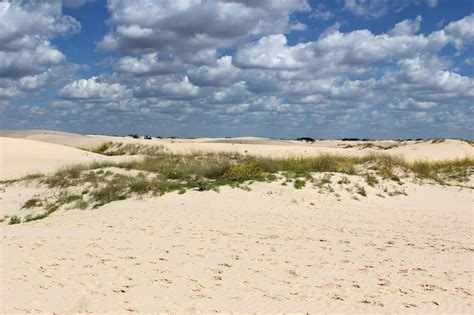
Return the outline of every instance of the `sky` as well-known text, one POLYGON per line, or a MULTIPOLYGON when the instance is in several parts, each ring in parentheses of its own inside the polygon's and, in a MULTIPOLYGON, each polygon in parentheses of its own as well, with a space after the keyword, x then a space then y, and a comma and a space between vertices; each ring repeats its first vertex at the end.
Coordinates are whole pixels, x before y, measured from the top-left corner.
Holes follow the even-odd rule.
POLYGON ((474 139, 474 1, 470 0, 230 0, 65 0, 61 1, 0 1, 0 129, 49 129, 91 134, 148 134, 154 136, 256 136, 287 138, 306 136, 325 139, 347 137, 372 138, 423 138, 444 137, 474 139))

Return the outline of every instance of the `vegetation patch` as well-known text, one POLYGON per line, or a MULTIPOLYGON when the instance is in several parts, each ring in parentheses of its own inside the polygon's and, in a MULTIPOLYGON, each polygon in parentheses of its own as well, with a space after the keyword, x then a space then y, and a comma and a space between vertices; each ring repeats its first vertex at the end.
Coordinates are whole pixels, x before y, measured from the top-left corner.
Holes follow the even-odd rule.
POLYGON ((19 216, 15 215, 11 216, 9 221, 8 224, 11 225, 17 224, 21 223, 21 218, 19 216))
POLYGON ((151 156, 154 155, 158 155, 164 152, 164 146, 156 144, 155 145, 151 144, 130 143, 126 144, 121 142, 105 142, 91 149, 85 148, 78 148, 80 149, 95 153, 109 156, 128 155, 138 155, 138 154, 151 156))
MULTIPOLYGON (((282 180, 282 185, 293 184, 294 188, 300 189, 310 182, 321 191, 334 192, 331 178, 334 173, 361 176, 369 186, 375 187, 379 182, 380 177, 403 185, 398 174, 408 174, 417 179, 426 179, 441 183, 468 180, 473 173, 474 159, 465 159, 437 162, 419 161, 411 163, 399 157, 381 154, 371 154, 361 157, 348 157, 333 155, 323 155, 311 157, 269 158, 229 153, 195 153, 187 155, 170 154, 160 150, 139 160, 118 163, 108 162, 97 162, 85 165, 77 165, 64 168, 51 175, 36 177, 38 182, 59 192, 48 201, 33 198, 24 203, 23 208, 43 207, 44 212, 36 215, 29 215, 24 218, 26 222, 44 218, 64 206, 80 209, 95 208, 114 201, 123 200, 133 196, 160 195, 170 192, 184 193, 188 190, 204 191, 215 190, 224 185, 249 190, 248 184, 254 182, 267 182, 282 180), (318 179, 314 173, 324 173, 318 179)), ((367 193, 363 185, 355 184, 344 188, 349 192, 366 197, 367 193)), ((108 143, 100 146, 96 151, 106 153, 113 149, 119 149, 128 145, 108 143)), ((343 176, 336 182, 340 185, 348 185, 352 183, 347 176, 343 176)), ((385 191, 388 195, 405 195, 404 189, 397 189, 391 192, 385 191)), ((11 217, 9 221, 14 222, 21 218, 11 217)))
POLYGON ((42 201, 38 198, 32 198, 28 200, 24 204, 21 209, 28 209, 30 208, 42 206, 42 201))

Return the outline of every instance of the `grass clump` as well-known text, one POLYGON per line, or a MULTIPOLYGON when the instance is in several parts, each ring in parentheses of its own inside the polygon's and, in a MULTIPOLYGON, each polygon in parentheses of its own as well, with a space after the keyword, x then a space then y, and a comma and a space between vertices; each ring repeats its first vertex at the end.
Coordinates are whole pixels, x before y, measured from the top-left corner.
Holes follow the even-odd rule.
POLYGON ((29 214, 25 216, 24 221, 27 222, 38 220, 46 218, 49 214, 50 213, 45 212, 35 215, 29 214))
POLYGON ((60 205, 55 203, 47 203, 45 207, 46 212, 48 215, 56 211, 60 208, 60 205))
POLYGON ((68 204, 72 202, 77 200, 81 200, 83 197, 80 195, 75 194, 71 194, 67 192, 63 191, 61 191, 57 197, 56 202, 61 205, 64 204, 68 204))
POLYGON ((379 183, 378 179, 374 176, 369 173, 367 173, 365 177, 366 181, 369 186, 373 187, 377 184, 379 183))
POLYGON ((128 186, 129 181, 127 176, 116 174, 113 179, 104 186, 94 190, 91 194, 92 201, 96 201, 96 205, 93 207, 97 207, 107 203, 118 200, 123 200, 127 199, 128 195, 126 193, 128 186))
POLYGON ((24 203, 24 204, 21 209, 28 209, 30 208, 42 206, 42 202, 41 199, 37 198, 32 198, 28 200, 24 203))
POLYGON ((305 181, 300 179, 296 179, 293 184, 295 189, 302 189, 306 184, 306 182, 305 181))
POLYGON ((357 193, 362 196, 366 197, 367 195, 365 188, 366 187, 357 184, 355 185, 356 193, 357 193))
POLYGON ((210 181, 205 179, 199 179, 196 183, 198 191, 207 191, 212 189, 213 187, 210 181))
POLYGON ((350 184, 351 182, 347 176, 343 176, 337 183, 340 185, 346 184, 350 184))
POLYGON ((75 209, 79 209, 83 210, 87 208, 88 207, 88 203, 82 199, 81 199, 79 200, 78 200, 74 203, 73 208, 75 209))
POLYGON ((252 180, 264 180, 263 176, 262 171, 257 163, 245 163, 243 164, 231 165, 225 172, 222 177, 224 179, 230 181, 241 183, 245 181, 252 180))
POLYGON ((113 146, 113 143, 111 142, 106 142, 96 147, 91 149, 91 153, 92 152, 100 154, 103 154, 113 146))
POLYGON ((322 155, 314 157, 288 158, 273 159, 269 158, 260 158, 256 160, 261 170, 265 172, 274 173, 279 171, 292 172, 299 176, 305 176, 309 173, 314 172, 335 172, 351 174, 355 174, 355 167, 358 163, 358 159, 355 157, 345 157, 333 155, 322 155))
POLYGON ((164 146, 160 145, 147 145, 136 143, 130 143, 126 144, 119 142, 105 142, 90 149, 84 148, 80 148, 80 149, 88 151, 95 153, 109 156, 128 155, 136 155, 140 154, 149 156, 153 156, 161 154, 164 152, 164 146))
POLYGON ((8 224, 11 225, 17 224, 21 223, 21 218, 19 216, 15 215, 11 216, 9 221, 8 224))
POLYGON ((424 179, 431 179, 440 183, 444 183, 445 180, 467 181, 469 176, 470 172, 474 166, 474 160, 466 158, 464 159, 460 159, 445 161, 417 161, 413 163, 409 164, 409 169, 414 173, 416 177, 424 179))

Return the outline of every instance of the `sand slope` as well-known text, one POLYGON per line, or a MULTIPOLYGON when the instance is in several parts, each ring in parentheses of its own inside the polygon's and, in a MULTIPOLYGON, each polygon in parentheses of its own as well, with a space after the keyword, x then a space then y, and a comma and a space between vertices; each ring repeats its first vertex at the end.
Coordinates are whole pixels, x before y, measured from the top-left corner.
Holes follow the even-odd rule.
POLYGON ((162 145, 167 151, 177 153, 206 152, 236 152, 242 154, 248 154, 260 156, 285 157, 292 156, 312 156, 320 154, 332 154, 358 156, 362 156, 368 153, 380 153, 396 155, 400 155, 410 161, 421 160, 441 160, 461 158, 474 158, 474 146, 460 140, 448 139, 439 143, 433 143, 429 141, 409 141, 399 142, 390 140, 365 142, 361 141, 350 141, 330 140, 318 141, 311 143, 289 140, 277 140, 265 138, 253 137, 218 138, 174 139, 161 139, 153 138, 153 140, 137 139, 126 137, 91 135, 86 136, 77 134, 43 130, 32 130, 28 131, 0 131, 0 136, 12 137, 29 139, 75 147, 91 148, 106 142, 138 143, 148 145, 162 145), (388 147, 390 149, 379 149, 388 147))
POLYGON ((63 145, 75 147, 93 147, 99 145, 103 142, 101 139, 96 139, 96 138, 74 133, 46 130, 20 130, 18 131, 0 131, 0 137, 19 138, 39 141, 63 145))
POLYGON ((47 173, 64 166, 105 160, 118 161, 132 158, 130 157, 109 157, 66 146, 27 139, 23 139, 0 137, 0 180, 16 178, 39 172, 47 173))
POLYGON ((380 198, 372 195, 360 201, 345 198, 339 202, 334 197, 319 194, 312 188, 297 190, 279 184, 253 184, 251 192, 224 187, 220 192, 189 192, 183 195, 171 194, 156 198, 115 202, 96 210, 70 210, 57 213, 44 220, 11 226, 2 226, 2 311, 7 312, 144 312, 166 311, 187 312, 202 311, 264 312, 391 313, 472 313, 473 277, 472 261, 474 246, 472 239, 473 214, 471 191, 439 186, 408 186, 409 197, 380 198))

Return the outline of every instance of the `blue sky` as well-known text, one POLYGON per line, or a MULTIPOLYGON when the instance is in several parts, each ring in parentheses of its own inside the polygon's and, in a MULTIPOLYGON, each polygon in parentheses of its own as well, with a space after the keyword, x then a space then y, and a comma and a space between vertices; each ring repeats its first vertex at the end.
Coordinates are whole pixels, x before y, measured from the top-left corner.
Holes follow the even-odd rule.
POLYGON ((333 1, 277 0, 247 1, 149 0, 117 1, 66 0, 68 1, 8 1, 0 3, 0 93, 1 129, 52 129, 86 133, 173 135, 192 136, 228 136, 251 135, 274 137, 310 136, 320 138, 357 137, 384 138, 474 137, 474 5, 471 0, 339 0, 333 1))

